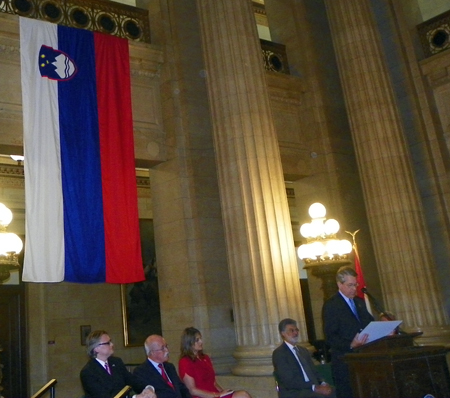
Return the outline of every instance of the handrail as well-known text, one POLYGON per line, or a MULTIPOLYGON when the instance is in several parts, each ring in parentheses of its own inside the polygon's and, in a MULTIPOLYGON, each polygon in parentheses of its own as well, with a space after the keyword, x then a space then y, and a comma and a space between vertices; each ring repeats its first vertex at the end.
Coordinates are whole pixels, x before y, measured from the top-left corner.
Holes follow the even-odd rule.
POLYGON ((33 398, 39 398, 43 396, 46 392, 50 390, 50 396, 51 398, 55 398, 55 386, 57 382, 57 380, 55 379, 51 379, 48 383, 43 386, 40 390, 30 397, 33 398))
POLYGON ((131 389, 131 387, 127 385, 121 390, 121 391, 114 396, 114 398, 122 398, 126 396, 127 394, 131 389))

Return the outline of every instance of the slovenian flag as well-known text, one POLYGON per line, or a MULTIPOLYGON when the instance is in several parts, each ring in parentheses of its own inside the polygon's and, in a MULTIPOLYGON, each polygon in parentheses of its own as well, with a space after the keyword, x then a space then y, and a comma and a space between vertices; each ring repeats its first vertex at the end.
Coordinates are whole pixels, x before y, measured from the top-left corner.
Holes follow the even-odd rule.
POLYGON ((129 57, 127 40, 85 30, 70 28, 27 18, 20 18, 21 73, 24 126, 24 150, 26 217, 26 234, 24 258, 23 281, 35 282, 130 283, 144 280, 140 245, 131 104, 129 57))

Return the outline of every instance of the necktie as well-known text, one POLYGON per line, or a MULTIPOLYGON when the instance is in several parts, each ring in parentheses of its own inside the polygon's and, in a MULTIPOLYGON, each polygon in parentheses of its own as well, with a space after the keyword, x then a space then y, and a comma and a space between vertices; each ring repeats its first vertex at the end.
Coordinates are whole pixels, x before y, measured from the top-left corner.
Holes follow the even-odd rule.
POLYGON ((351 309, 354 314, 359 321, 359 318, 356 307, 355 303, 353 299, 349 299, 351 309))
POLYGON ((111 375, 111 371, 109 366, 107 361, 106 363, 105 361, 105 366, 104 364, 106 371, 109 372, 107 373, 111 375))
POLYGON ((314 384, 318 384, 315 376, 307 363, 302 363, 300 356, 299 348, 296 346, 294 346, 294 353, 299 363, 302 370, 305 381, 306 382, 310 381, 314 384))
POLYGON ((172 388, 174 389, 173 383, 171 382, 166 373, 163 365, 162 366, 162 363, 158 364, 159 369, 160 367, 162 377, 167 384, 172 388))

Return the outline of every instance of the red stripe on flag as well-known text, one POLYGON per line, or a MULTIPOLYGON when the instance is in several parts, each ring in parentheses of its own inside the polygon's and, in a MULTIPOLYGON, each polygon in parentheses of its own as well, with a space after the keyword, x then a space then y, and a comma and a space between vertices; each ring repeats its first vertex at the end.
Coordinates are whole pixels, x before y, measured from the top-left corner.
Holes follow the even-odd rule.
POLYGON ((103 204, 105 232, 106 272, 106 282, 113 283, 132 283, 145 279, 142 262, 138 214, 132 115, 131 106, 131 95, 128 41, 109 35, 95 33, 97 93, 101 160, 103 204))
POLYGON ((357 296, 363 299, 365 298, 363 293, 361 289, 365 287, 366 287, 362 271, 360 264, 359 257, 356 247, 354 245, 354 256, 355 270, 357 274, 357 281, 358 285, 357 290, 357 296))

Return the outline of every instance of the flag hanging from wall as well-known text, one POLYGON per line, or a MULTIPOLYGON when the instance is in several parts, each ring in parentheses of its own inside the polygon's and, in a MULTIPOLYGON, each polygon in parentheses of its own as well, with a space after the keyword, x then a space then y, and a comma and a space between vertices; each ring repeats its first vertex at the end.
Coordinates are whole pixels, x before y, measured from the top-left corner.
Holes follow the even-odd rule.
POLYGON ((356 245, 356 242, 353 246, 354 254, 354 258, 355 270, 357 274, 357 281, 358 285, 357 290, 357 296, 363 299, 364 299, 364 294, 361 290, 366 287, 360 263, 359 256, 356 245))
POLYGON ((373 315, 370 303, 369 297, 361 290, 366 287, 366 286, 362 270, 360 263, 359 256, 356 244, 356 243, 355 239, 353 245, 354 254, 354 258, 355 270, 357 274, 357 281, 358 285, 357 290, 357 296, 365 300, 366 306, 369 313, 373 315))
POLYGON ((35 282, 130 283, 144 280, 139 233, 131 102, 129 55, 127 40, 85 30, 60 26, 46 22, 20 17, 21 72, 24 127, 24 153, 26 216, 26 234, 24 258, 23 281, 35 282))
POLYGON ((358 286, 357 289, 357 296, 365 300, 366 306, 369 313, 373 315, 370 302, 368 295, 363 292, 362 289, 367 287, 366 286, 360 262, 359 255, 356 242, 356 234, 360 231, 359 229, 354 232, 344 231, 353 237, 353 242, 352 246, 354 254, 354 261, 355 271, 357 274, 357 278, 356 278, 358 286))

